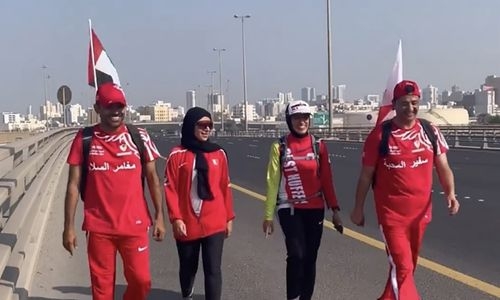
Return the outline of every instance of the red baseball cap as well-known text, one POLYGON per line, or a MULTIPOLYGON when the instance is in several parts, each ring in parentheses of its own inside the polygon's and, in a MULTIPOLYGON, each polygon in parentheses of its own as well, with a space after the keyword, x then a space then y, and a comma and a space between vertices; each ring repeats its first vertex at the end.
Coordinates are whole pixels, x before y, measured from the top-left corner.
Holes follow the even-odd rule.
POLYGON ((121 87, 111 82, 107 82, 100 85, 97 90, 96 97, 96 104, 104 106, 108 106, 114 104, 121 104, 126 107, 126 101, 124 93, 121 87))
POLYGON ((394 87, 393 96, 393 101, 394 101, 404 96, 409 95, 414 95, 419 97, 420 99, 420 89, 416 82, 408 80, 404 80, 400 82, 394 87))

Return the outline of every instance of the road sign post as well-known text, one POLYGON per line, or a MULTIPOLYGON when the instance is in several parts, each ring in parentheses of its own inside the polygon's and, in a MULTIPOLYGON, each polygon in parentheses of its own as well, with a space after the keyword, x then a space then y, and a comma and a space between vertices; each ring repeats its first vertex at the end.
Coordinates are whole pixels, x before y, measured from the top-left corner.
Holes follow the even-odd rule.
POLYGON ((63 108, 63 126, 66 127, 66 105, 70 103, 72 95, 71 90, 68 86, 64 85, 63 85, 58 89, 57 94, 57 98, 59 103, 62 104, 63 108))

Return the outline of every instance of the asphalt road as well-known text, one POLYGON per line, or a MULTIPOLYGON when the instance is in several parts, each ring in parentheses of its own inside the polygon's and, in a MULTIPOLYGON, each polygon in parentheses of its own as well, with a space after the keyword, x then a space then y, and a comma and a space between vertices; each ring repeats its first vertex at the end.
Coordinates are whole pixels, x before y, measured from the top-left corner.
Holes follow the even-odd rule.
MULTIPOLYGON (((495 255, 500 249, 494 230, 499 227, 500 219, 496 218, 495 171, 500 163, 497 153, 466 151, 452 151, 449 156, 457 179, 457 193, 462 204, 462 212, 456 217, 448 217, 439 187, 435 189, 434 221, 427 231, 422 255, 440 265, 446 266, 477 279, 499 285, 500 273, 495 255)), ((285 249, 282 235, 279 229, 269 239, 265 239, 260 229, 263 207, 262 202, 256 198, 234 190, 236 215, 234 234, 226 241, 223 263, 223 299, 285 299, 285 249)), ((387 276, 387 262, 385 252, 358 239, 325 228, 319 255, 317 282, 314 299, 332 299, 347 300, 376 299, 382 291, 387 276)), ((30 300, 90 299, 89 279, 83 232, 79 237, 80 246, 75 256, 69 257, 61 245, 63 198, 65 178, 61 178, 61 185, 54 203, 30 291, 30 300)), ((231 177, 234 184, 259 194, 264 194, 265 169, 271 139, 221 139, 216 140, 229 152, 231 177)), ((355 184, 359 170, 360 144, 349 144, 339 143, 329 145, 335 177, 335 184, 343 212, 344 221, 349 228, 370 237, 379 238, 371 201, 367 205, 367 226, 361 229, 349 226, 347 215, 353 203, 355 184)), ((151 242, 151 261, 153 281, 153 290, 149 299, 180 299, 177 272, 178 265, 175 245, 170 235, 163 243, 151 242)), ((416 273, 416 280, 423 299, 498 299, 477 289, 424 267, 420 266, 416 273)), ((160 138, 157 143, 161 153, 167 155, 169 151, 180 140, 160 138)), ((195 288, 196 299, 203 299, 202 273, 200 269, 195 288)), ((123 275, 117 274, 117 300, 125 289, 123 275)), ((164 161, 158 161, 159 174, 163 172, 164 161)))
MULTIPOLYGON (((500 269, 498 265, 500 250, 500 240, 497 233, 500 223, 498 216, 500 205, 498 198, 500 180, 498 175, 500 168, 500 152, 452 149, 448 154, 449 163, 454 171, 457 197, 461 204, 461 212, 452 218, 448 216, 444 197, 436 176, 434 181, 433 198, 433 219, 426 233, 422 255, 452 268, 496 285, 500 285, 500 269)), ((274 139, 252 139, 218 139, 227 150, 230 158, 231 175, 234 182, 261 194, 265 194, 265 173, 270 144, 274 139)), ((362 144, 358 143, 328 142, 334 176, 334 181, 345 223, 349 222, 348 213, 353 206, 355 189, 360 169, 362 144)), ((352 228, 375 238, 380 238, 371 197, 366 204, 367 223, 365 228, 352 228)))

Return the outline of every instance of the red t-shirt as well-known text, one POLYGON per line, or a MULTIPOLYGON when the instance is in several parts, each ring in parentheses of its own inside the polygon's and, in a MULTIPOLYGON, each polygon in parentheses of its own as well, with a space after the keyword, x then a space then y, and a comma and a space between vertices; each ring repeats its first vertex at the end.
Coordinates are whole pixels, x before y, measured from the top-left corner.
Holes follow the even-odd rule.
POLYGON ((295 200, 306 198, 307 200, 303 202, 295 202, 294 208, 315 209, 325 207, 325 201, 329 208, 339 208, 335 191, 333 184, 333 178, 327 146, 323 141, 319 141, 320 145, 319 150, 319 162, 314 155, 314 146, 310 135, 303 138, 298 138, 289 133, 286 138, 287 142, 287 160, 282 168, 279 196, 291 200, 295 200))
MULTIPOLYGON (((104 132, 98 124, 94 128, 94 135, 91 139, 87 180, 85 192, 83 230, 88 231, 107 234, 128 235, 143 234, 151 224, 151 219, 144 196, 141 177, 142 169, 139 152, 124 124, 118 131, 111 134, 104 132)), ((82 144, 82 130, 80 130, 73 141, 67 161, 69 165, 81 165, 83 161, 82 144)), ((145 145, 146 151, 145 155, 146 161, 153 161, 161 155, 147 133, 144 129, 138 128, 145 145)))
MULTIPOLYGON (((376 170, 374 176, 375 181, 374 196, 379 223, 384 225, 405 224, 416 221, 430 221, 432 212, 431 198, 432 182, 432 176, 434 160, 433 148, 431 143, 418 120, 415 125, 409 129, 399 128, 392 122, 392 130, 388 140, 389 144, 389 154, 385 157, 379 157, 379 146, 382 135, 382 126, 375 127, 365 141, 362 162, 364 166, 374 166, 376 170)), ((432 126, 437 137, 437 156, 448 152, 448 146, 443 136, 437 127, 432 126)))

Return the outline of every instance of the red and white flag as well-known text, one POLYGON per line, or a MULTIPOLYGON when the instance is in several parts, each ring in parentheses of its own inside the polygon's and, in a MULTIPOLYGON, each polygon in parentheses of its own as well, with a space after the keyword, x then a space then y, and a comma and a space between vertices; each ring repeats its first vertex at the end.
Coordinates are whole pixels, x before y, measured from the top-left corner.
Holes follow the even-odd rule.
POLYGON ((392 103, 393 97, 393 92, 394 88, 397 84, 403 80, 403 72, 402 49, 402 44, 400 39, 396 58, 391 73, 387 81, 386 88, 384 92, 383 98, 379 108, 378 118, 376 123, 377 125, 388 119, 392 118, 394 115, 392 103))
POLYGON ((102 44, 92 28, 90 28, 90 44, 89 49, 88 72, 88 85, 98 88, 97 87, 106 82, 112 82, 117 85, 121 87, 117 71, 102 45, 102 44))

